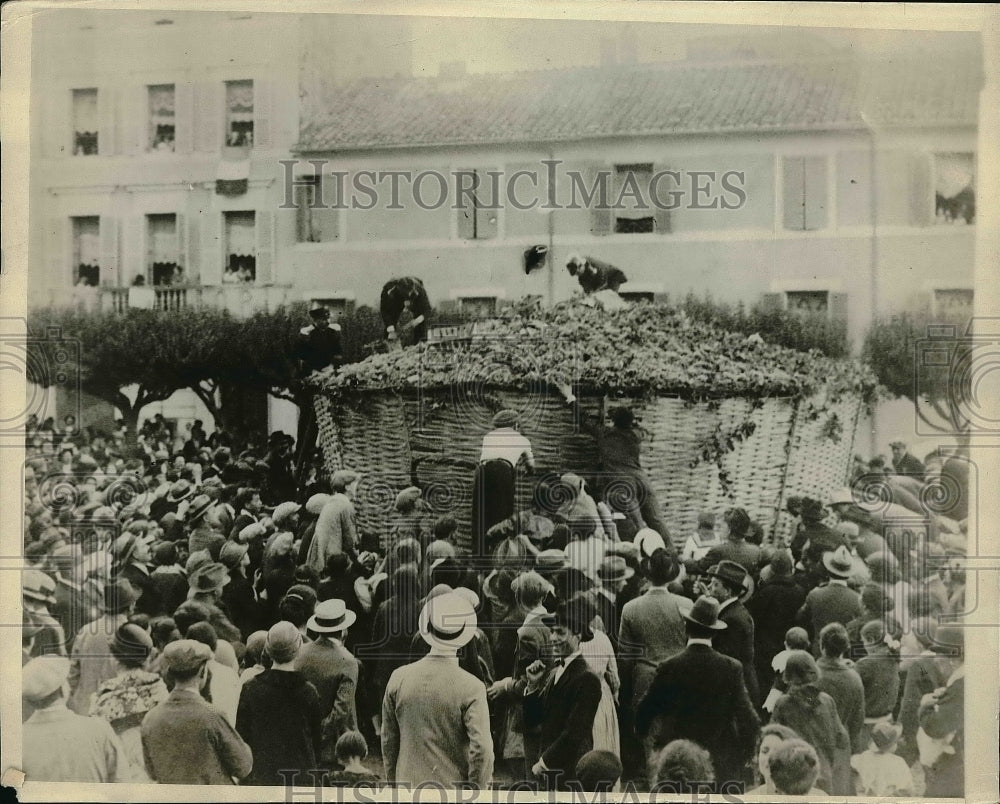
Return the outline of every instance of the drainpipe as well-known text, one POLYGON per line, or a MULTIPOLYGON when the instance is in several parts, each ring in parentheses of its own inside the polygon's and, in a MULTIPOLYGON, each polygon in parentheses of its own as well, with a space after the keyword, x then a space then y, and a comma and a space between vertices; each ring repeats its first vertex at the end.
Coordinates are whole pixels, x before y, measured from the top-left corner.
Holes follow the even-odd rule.
MULTIPOLYGON (((877 212, 878 196, 877 153, 875 133, 869 123, 867 129, 869 140, 870 209, 870 224, 871 228, 870 243, 870 261, 869 284, 870 304, 869 325, 873 324, 878 314, 878 243, 877 212)), ((875 423, 873 419, 870 435, 869 454, 873 456, 878 454, 878 440, 875 423)))

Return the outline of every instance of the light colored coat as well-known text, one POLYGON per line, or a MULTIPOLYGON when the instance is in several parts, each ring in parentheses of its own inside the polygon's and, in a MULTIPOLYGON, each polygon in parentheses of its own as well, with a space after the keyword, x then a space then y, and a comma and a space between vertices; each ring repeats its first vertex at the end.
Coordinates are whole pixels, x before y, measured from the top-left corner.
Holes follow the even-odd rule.
POLYGON ((106 615, 85 625, 76 636, 71 651, 71 666, 69 680, 72 692, 68 702, 69 708, 79 714, 85 715, 89 713, 91 697, 103 681, 112 678, 118 674, 118 666, 110 652, 110 644, 118 627, 127 621, 127 615, 122 614, 106 615))
POLYGON ((46 709, 37 711, 22 725, 22 769, 30 780, 50 782, 104 783, 131 780, 131 767, 122 744, 106 720, 78 715, 68 710, 61 702, 46 709))
POLYGON ((624 689, 631 691, 630 701, 622 700, 620 705, 631 705, 633 712, 646 693, 660 663, 684 650, 687 643, 683 614, 691 609, 693 603, 689 599, 672 593, 663 587, 653 587, 639 597, 626 603, 622 612, 619 630, 618 668, 624 689))
POLYGON ((346 495, 339 493, 333 495, 320 512, 307 556, 306 563, 320 573, 324 572, 329 556, 342 553, 347 549, 356 547, 358 543, 358 536, 355 523, 355 513, 353 505, 346 495))
POLYGON ((435 781, 452 790, 455 782, 468 782, 486 790, 493 774, 494 752, 485 684, 459 667, 457 657, 429 655, 413 663, 396 669, 390 677, 383 702, 381 743, 387 781, 416 783, 435 781))

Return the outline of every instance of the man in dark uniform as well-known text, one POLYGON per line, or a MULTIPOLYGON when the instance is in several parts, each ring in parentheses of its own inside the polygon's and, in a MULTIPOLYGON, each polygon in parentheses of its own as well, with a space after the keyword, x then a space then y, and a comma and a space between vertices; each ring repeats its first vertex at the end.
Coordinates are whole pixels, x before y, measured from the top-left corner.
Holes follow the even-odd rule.
MULTIPOLYGON (((340 367, 344 361, 340 327, 337 323, 330 324, 330 311, 323 304, 315 303, 310 311, 313 324, 301 329, 295 352, 303 377, 331 366, 340 367)), ((299 451, 296 457, 296 474, 301 476, 306 463, 314 453, 317 435, 314 411, 310 397, 308 404, 303 405, 298 428, 298 437, 299 451)))
POLYGON ((895 441, 890 444, 892 455, 892 466, 893 470, 896 474, 913 476, 922 481, 924 479, 925 467, 923 463, 909 452, 905 443, 901 441, 895 441))
POLYGON ((304 375, 324 369, 331 365, 339 366, 344 362, 339 324, 330 324, 330 311, 324 306, 316 303, 310 311, 313 324, 301 330, 296 355, 301 362, 301 367, 304 375))

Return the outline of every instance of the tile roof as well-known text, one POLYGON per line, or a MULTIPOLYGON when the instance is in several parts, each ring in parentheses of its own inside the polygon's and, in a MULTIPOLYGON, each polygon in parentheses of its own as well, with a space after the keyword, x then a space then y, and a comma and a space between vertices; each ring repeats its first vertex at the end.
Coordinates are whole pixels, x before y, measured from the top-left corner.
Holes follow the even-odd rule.
POLYGON ((982 69, 975 59, 884 60, 877 63, 828 58, 814 61, 640 64, 515 73, 462 75, 457 77, 364 79, 335 86, 323 100, 323 113, 303 113, 297 152, 385 149, 428 146, 544 142, 630 136, 856 130, 882 126, 928 126, 975 125, 982 69))

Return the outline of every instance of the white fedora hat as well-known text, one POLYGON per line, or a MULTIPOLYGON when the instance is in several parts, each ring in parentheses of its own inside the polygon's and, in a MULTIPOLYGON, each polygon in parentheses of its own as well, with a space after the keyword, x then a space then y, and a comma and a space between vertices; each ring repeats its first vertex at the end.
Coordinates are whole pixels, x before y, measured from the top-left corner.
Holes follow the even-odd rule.
POLYGON ((357 617, 356 613, 346 607, 346 603, 340 599, 331 599, 320 602, 316 605, 313 616, 307 621, 307 628, 317 633, 336 633, 347 629, 356 621, 357 617))
POLYGON ((451 591, 434 596, 425 603, 419 618, 419 631, 426 644, 448 650, 456 650, 467 644, 475 635, 477 624, 477 616, 471 600, 465 596, 451 591))

